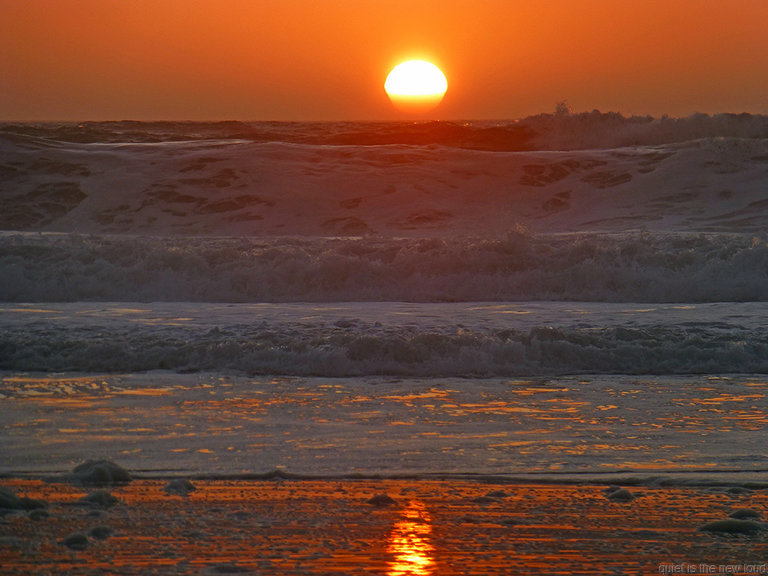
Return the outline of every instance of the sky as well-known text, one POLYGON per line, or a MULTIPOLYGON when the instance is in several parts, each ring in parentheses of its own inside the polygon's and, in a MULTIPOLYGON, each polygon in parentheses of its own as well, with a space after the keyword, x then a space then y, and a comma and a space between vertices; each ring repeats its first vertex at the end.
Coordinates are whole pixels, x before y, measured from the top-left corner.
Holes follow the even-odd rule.
POLYGON ((391 104, 383 88, 387 74, 398 62, 419 57, 440 66, 448 80, 448 92, 432 116, 441 119, 514 119, 552 110, 564 100, 576 111, 612 111, 624 114, 685 116, 695 113, 743 112, 768 113, 768 43, 765 33, 768 14, 767 0, 0 0, 0 121, 53 120, 388 120, 404 118, 391 104))

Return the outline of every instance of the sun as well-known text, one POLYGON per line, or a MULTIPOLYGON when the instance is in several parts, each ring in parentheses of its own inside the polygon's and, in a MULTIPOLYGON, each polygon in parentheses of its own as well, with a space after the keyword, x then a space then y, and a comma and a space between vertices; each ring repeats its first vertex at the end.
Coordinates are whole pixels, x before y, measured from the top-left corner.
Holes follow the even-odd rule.
POLYGON ((447 89, 448 84, 445 76, 439 68, 430 62, 419 60, 410 60, 399 64, 392 69, 385 82, 385 89, 393 105, 401 111, 413 114, 422 114, 435 108, 442 100, 447 89))

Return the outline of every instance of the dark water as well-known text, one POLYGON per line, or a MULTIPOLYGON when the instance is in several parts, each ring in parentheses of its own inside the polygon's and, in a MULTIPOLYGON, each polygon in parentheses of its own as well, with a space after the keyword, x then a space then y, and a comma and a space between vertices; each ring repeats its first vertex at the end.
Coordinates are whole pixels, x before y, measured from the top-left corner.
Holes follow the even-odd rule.
POLYGON ((714 137, 768 138, 768 116, 741 114, 696 115, 684 118, 625 117, 617 113, 594 112, 577 114, 542 114, 518 120, 476 121, 384 122, 253 122, 233 121, 211 122, 152 122, 122 121, 67 123, 0 123, 0 137, 25 136, 72 143, 151 143, 185 140, 245 140, 253 142, 278 142, 320 145, 343 145, 362 146, 400 144, 413 145, 437 145, 482 150, 536 150, 606 148, 631 145, 654 145, 714 137))

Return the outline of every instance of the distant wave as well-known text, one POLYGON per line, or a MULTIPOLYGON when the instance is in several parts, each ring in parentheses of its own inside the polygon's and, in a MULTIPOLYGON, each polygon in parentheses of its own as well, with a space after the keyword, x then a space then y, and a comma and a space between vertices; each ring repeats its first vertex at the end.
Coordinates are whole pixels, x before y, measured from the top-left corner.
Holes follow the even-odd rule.
POLYGON ((387 301, 420 301, 425 302, 555 300, 616 302, 703 302, 768 300, 768 244, 764 238, 749 235, 665 234, 639 233, 542 235, 514 232, 501 239, 271 238, 189 238, 6 233, 0 237, 0 300, 8 302, 117 301, 272 302, 387 301))
POLYGON ((639 145, 658 145, 713 137, 768 138, 768 116, 747 114, 697 114, 683 118, 631 116, 595 110, 591 112, 542 114, 517 120, 483 121, 379 122, 150 122, 124 121, 71 123, 0 123, 0 138, 29 137, 43 140, 76 143, 152 143, 197 140, 243 140, 253 142, 279 142, 321 145, 434 145, 482 150, 510 151, 531 150, 574 150, 639 145))

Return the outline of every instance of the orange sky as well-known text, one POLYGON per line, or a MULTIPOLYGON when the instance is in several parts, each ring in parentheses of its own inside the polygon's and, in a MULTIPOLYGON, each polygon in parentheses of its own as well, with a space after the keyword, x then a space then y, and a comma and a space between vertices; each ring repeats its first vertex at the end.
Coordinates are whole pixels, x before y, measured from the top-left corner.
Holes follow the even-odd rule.
POLYGON ((434 116, 446 119, 516 118, 554 109, 556 102, 566 100, 577 111, 597 109, 622 113, 683 116, 695 112, 768 112, 768 0, 0 0, 0 120, 179 119, 206 120, 355 120, 403 118, 389 103, 382 86, 389 70, 402 59, 430 59, 447 74, 449 90, 434 116))

